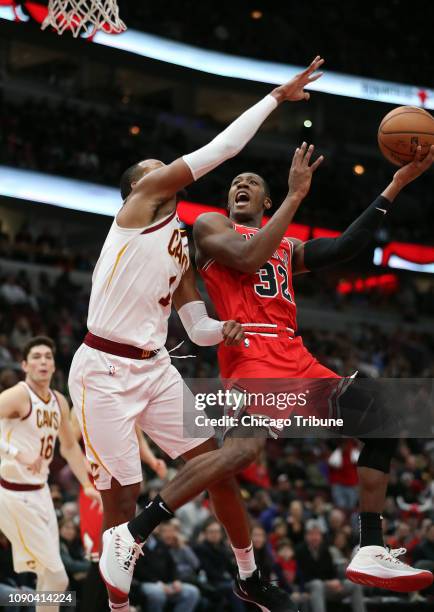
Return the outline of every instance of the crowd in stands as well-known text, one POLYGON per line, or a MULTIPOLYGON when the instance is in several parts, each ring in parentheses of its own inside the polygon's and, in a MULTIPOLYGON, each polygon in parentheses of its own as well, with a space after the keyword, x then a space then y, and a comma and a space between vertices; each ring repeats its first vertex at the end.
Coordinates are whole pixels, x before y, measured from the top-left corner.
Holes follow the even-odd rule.
MULTIPOLYGON (((245 470, 240 479, 252 522, 255 551, 262 573, 288 590, 304 612, 322 612, 326 601, 345 603, 347 611, 363 612, 365 604, 360 590, 344 579, 344 568, 357 542, 357 484, 356 463, 360 446, 356 442, 305 440, 268 441, 267 451, 258 463, 245 470)), ((162 526, 146 544, 153 554, 140 558, 132 598, 137 609, 161 611, 167 603, 175 612, 247 610, 232 594, 233 560, 223 531, 213 517, 207 498, 204 494, 181 509, 172 523, 162 526)), ((23 345, 35 334, 46 334, 54 338, 57 345, 55 386, 65 392, 67 376, 73 353, 85 334, 88 293, 64 271, 54 278, 44 273, 34 278, 25 272, 0 274, 0 391, 9 388, 23 376, 19 367, 23 345)), ((303 330, 305 344, 323 363, 343 374, 356 370, 365 375, 395 377, 433 376, 433 336, 409 331, 402 327, 392 334, 379 327, 354 326, 347 334, 309 329, 303 330)), ((402 442, 393 468, 384 520, 386 538, 391 548, 407 548, 406 560, 434 569, 434 520, 432 479, 434 475, 434 445, 428 440, 409 439, 402 442)), ((80 598, 89 564, 79 539, 76 490, 60 457, 53 462, 52 495, 59 518, 62 557, 72 586, 80 598)), ((214 348, 198 348, 186 341, 177 354, 197 354, 196 358, 175 362, 184 376, 218 376, 214 348)), ((8 542, 0 536, 0 561, 2 580, 27 587, 32 584, 27 577, 13 575, 8 542)), ((160 489, 163 483, 148 471, 139 501, 142 506, 160 489)), ((170 322, 169 347, 174 347, 185 335, 176 316, 170 322)), ((371 610, 377 610, 381 592, 365 591, 371 610)), ((414 595, 407 605, 424 606, 433 593, 414 595)))
MULTIPOLYGON (((145 107, 138 112, 122 107, 105 112, 89 107, 78 107, 71 104, 56 104, 42 100, 26 100, 21 103, 0 99, 0 163, 12 166, 117 186, 121 175, 126 168, 146 157, 157 158, 169 162, 209 140, 209 131, 198 141, 197 130, 206 125, 216 134, 222 127, 206 120, 195 120, 195 136, 192 140, 188 126, 192 119, 145 107)), ((351 171, 355 162, 360 163, 360 156, 352 159, 343 148, 332 143, 339 134, 334 134, 331 139, 325 162, 315 176, 308 198, 297 213, 296 222, 339 230, 348 226, 386 186, 392 177, 392 170, 387 164, 368 158, 364 162, 366 169, 364 176, 357 176, 351 171)), ((230 183, 235 175, 246 170, 257 172, 269 182, 275 210, 286 195, 288 174, 292 155, 291 147, 295 147, 302 139, 315 137, 310 134, 293 135, 287 155, 282 155, 282 149, 278 147, 271 158, 260 157, 252 151, 244 152, 209 175, 188 188, 187 196, 194 201, 225 207, 230 183)), ((399 198, 400 213, 391 215, 379 238, 386 241, 390 239, 411 242, 431 242, 430 223, 432 206, 430 185, 422 177, 399 198)))
POLYGON ((121 12, 130 27, 187 43, 228 53, 286 63, 303 65, 307 58, 323 52, 335 71, 412 84, 429 85, 426 81, 431 62, 429 50, 418 44, 417 31, 423 30, 426 16, 416 11, 409 12, 405 5, 396 0, 392 2, 374 4, 365 11, 360 10, 360 4, 355 0, 342 3, 337 0, 314 0, 308 3, 272 3, 260 0, 253 3, 248 0, 238 1, 236 10, 231 2, 220 2, 216 5, 209 2, 198 3, 189 0, 180 4, 172 0, 161 5, 153 3, 139 3, 120 0, 121 12), (382 32, 377 41, 372 38, 372 33, 377 26, 382 32), (377 61, 380 52, 382 61, 377 61))

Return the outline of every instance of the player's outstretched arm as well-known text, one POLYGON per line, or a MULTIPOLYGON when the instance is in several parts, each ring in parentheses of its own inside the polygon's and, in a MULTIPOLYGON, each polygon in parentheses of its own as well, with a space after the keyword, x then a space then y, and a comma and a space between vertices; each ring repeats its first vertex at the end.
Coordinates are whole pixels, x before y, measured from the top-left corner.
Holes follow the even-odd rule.
POLYGON ((317 71, 325 61, 318 55, 305 70, 286 83, 277 87, 268 95, 246 111, 209 143, 203 147, 178 159, 166 166, 157 169, 144 176, 135 186, 130 197, 140 196, 164 201, 175 195, 179 191, 215 168, 230 158, 238 154, 253 137, 261 125, 278 105, 285 101, 293 101, 308 100, 311 95, 303 89, 323 75, 317 71))
POLYGON ((88 463, 78 443, 74 432, 70 422, 70 414, 68 402, 64 396, 58 392, 55 392, 58 400, 61 412, 61 420, 59 430, 60 452, 69 465, 73 473, 82 486, 85 494, 101 506, 102 506, 101 496, 91 483, 88 473, 88 463))
POLYGON ((194 224, 194 239, 201 258, 205 260, 213 259, 222 264, 244 273, 255 273, 273 254, 278 247, 286 231, 301 203, 309 191, 313 174, 323 160, 323 156, 310 163, 315 146, 304 143, 294 153, 288 180, 288 194, 283 203, 264 227, 248 240, 234 230, 229 219, 218 213, 209 213, 201 215, 194 224))
POLYGON ((231 320, 226 322, 218 321, 209 317, 205 305, 197 288, 194 272, 191 265, 183 276, 179 285, 173 295, 173 303, 177 311, 183 325, 188 335, 192 341, 200 346, 209 346, 217 344, 224 341, 226 345, 238 345, 244 338, 244 334, 241 325, 235 321, 231 320))
POLYGON ((402 189, 429 169, 434 162, 434 144, 424 159, 422 159, 422 149, 418 147, 414 161, 399 169, 395 174, 391 182, 376 200, 337 238, 320 238, 297 244, 294 253, 294 273, 300 273, 320 269, 346 261, 354 257, 368 245, 390 210, 395 199, 402 189))

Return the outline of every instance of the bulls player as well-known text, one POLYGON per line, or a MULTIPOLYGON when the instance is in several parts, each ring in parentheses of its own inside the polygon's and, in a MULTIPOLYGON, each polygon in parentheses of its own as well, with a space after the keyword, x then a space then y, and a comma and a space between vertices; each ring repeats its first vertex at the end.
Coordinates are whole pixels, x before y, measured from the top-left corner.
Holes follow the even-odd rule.
MULTIPOLYGON (((128 528, 124 522, 133 518, 142 475, 135 429, 136 424, 172 458, 181 456, 187 461, 215 447, 212 429, 202 432, 202 437, 184 436, 183 423, 182 380, 164 347, 167 335, 167 322, 173 303, 190 338, 199 345, 238 344, 243 338, 241 326, 233 321, 216 321, 208 317, 205 306, 195 286, 194 272, 189 265, 187 242, 176 216, 176 193, 239 152, 253 136, 268 116, 281 102, 304 100, 310 98, 303 88, 321 76, 317 71, 324 61, 317 56, 307 69, 273 91, 243 114, 207 145, 167 165, 157 160, 145 160, 126 171, 121 182, 121 191, 124 202, 112 225, 93 274, 88 320, 89 333, 73 358, 69 379, 69 388, 81 427, 89 460, 98 467, 96 485, 102 493, 106 528, 124 523, 119 528, 106 530, 103 536, 103 549, 99 566, 110 593, 111 607, 123 612, 129 608, 125 598, 129 591, 135 562, 142 551, 134 530, 128 528)), ((210 494, 224 524, 231 531, 232 544, 238 548, 239 532, 232 528, 234 514, 246 533, 248 524, 238 487, 234 478, 223 484, 216 483, 210 494)), ((172 515, 158 496, 151 505, 158 518, 172 515)), ((236 558, 240 566, 244 560, 242 550, 236 558)))
MULTIPOLYGON (((0 528, 12 544, 14 567, 16 572, 33 572, 37 574, 37 591, 65 591, 69 582, 60 556, 58 526, 47 480, 57 438, 60 442, 60 451, 82 486, 86 495, 96 503, 101 503, 100 495, 92 485, 88 477, 85 458, 73 434, 69 420, 69 406, 64 396, 51 388, 51 380, 55 370, 55 346, 51 339, 43 336, 32 338, 24 349, 22 367, 25 373, 25 380, 0 393, 1 456, 0 471, 0 528)), ((58 609, 52 606, 37 606, 38 612, 46 612, 58 609)))
MULTIPOLYGON (((320 269, 350 259, 364 248, 391 209, 395 198, 404 187, 428 169, 434 161, 434 145, 424 160, 419 146, 414 161, 397 171, 388 187, 339 238, 323 238, 304 242, 283 238, 288 226, 310 187, 312 173, 321 162, 321 158, 310 164, 313 148, 303 143, 294 156, 289 176, 289 194, 267 225, 260 229, 264 212, 272 205, 267 183, 258 175, 248 172, 234 178, 228 194, 229 219, 218 213, 207 213, 197 219, 194 230, 198 266, 218 314, 223 318, 230 316, 242 321, 248 340, 236 347, 219 346, 219 363, 223 377, 231 379, 272 378, 315 378, 336 379, 337 375, 318 362, 304 346, 300 337, 295 337, 296 323, 296 310, 291 275, 320 269)), ((401 591, 412 591, 427 587, 433 580, 431 572, 415 569, 398 561, 399 551, 389 551, 384 547, 381 515, 384 505, 391 460, 396 444, 394 439, 366 440, 358 462, 360 489, 360 548, 347 570, 347 576, 354 582, 401 591)), ((264 440, 258 437, 238 438, 228 434, 222 448, 202 455, 190 461, 162 491, 159 500, 163 500, 165 509, 174 511, 204 489, 212 490, 216 482, 229 478, 252 463, 264 447, 264 440)), ((239 575, 235 592, 242 598, 257 603, 261 600, 253 555, 249 558, 250 538, 238 516, 232 515, 232 527, 241 534, 247 572, 239 575)), ((152 504, 127 525, 138 538, 145 539, 163 517, 152 504)), ((291 608, 269 607, 263 602, 262 610, 285 610, 291 608)))

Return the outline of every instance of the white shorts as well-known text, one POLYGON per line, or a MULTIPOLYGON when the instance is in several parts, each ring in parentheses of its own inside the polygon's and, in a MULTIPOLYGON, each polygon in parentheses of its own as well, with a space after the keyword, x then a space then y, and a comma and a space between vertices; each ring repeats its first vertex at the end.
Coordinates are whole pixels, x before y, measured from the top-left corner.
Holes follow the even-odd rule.
POLYGON ((0 487, 0 529, 11 543, 12 547, 14 568, 16 572, 34 572, 40 575, 47 569, 53 572, 65 571, 60 555, 58 524, 48 484, 43 489, 31 491, 14 491, 0 487))
POLYGON ((203 443, 214 435, 214 430, 201 428, 196 432, 188 425, 188 432, 184 424, 187 412, 194 413, 193 398, 178 372, 171 363, 168 353, 164 347, 155 357, 145 360, 139 360, 116 356, 91 348, 84 344, 78 349, 72 362, 69 377, 69 390, 83 434, 88 459, 93 465, 95 484, 99 490, 110 489, 112 477, 124 486, 142 481, 142 472, 135 426, 136 424, 165 452, 173 459, 203 443))

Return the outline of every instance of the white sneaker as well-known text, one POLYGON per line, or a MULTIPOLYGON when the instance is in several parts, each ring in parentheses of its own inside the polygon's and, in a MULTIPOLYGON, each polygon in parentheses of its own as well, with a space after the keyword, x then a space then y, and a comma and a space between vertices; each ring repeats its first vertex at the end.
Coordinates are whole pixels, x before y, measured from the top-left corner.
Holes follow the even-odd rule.
POLYGON ((127 523, 125 523, 105 531, 102 538, 103 542, 103 548, 99 563, 99 568, 101 576, 110 592, 121 598, 128 596, 136 562, 140 555, 144 554, 142 549, 143 545, 136 542, 127 527, 127 523))
POLYGON ((353 582, 363 585, 382 588, 398 592, 408 592, 421 590, 431 585, 433 581, 433 574, 429 571, 416 569, 400 561, 397 557, 407 552, 405 548, 389 550, 379 546, 366 546, 359 549, 347 568, 346 573, 347 578, 353 582))

